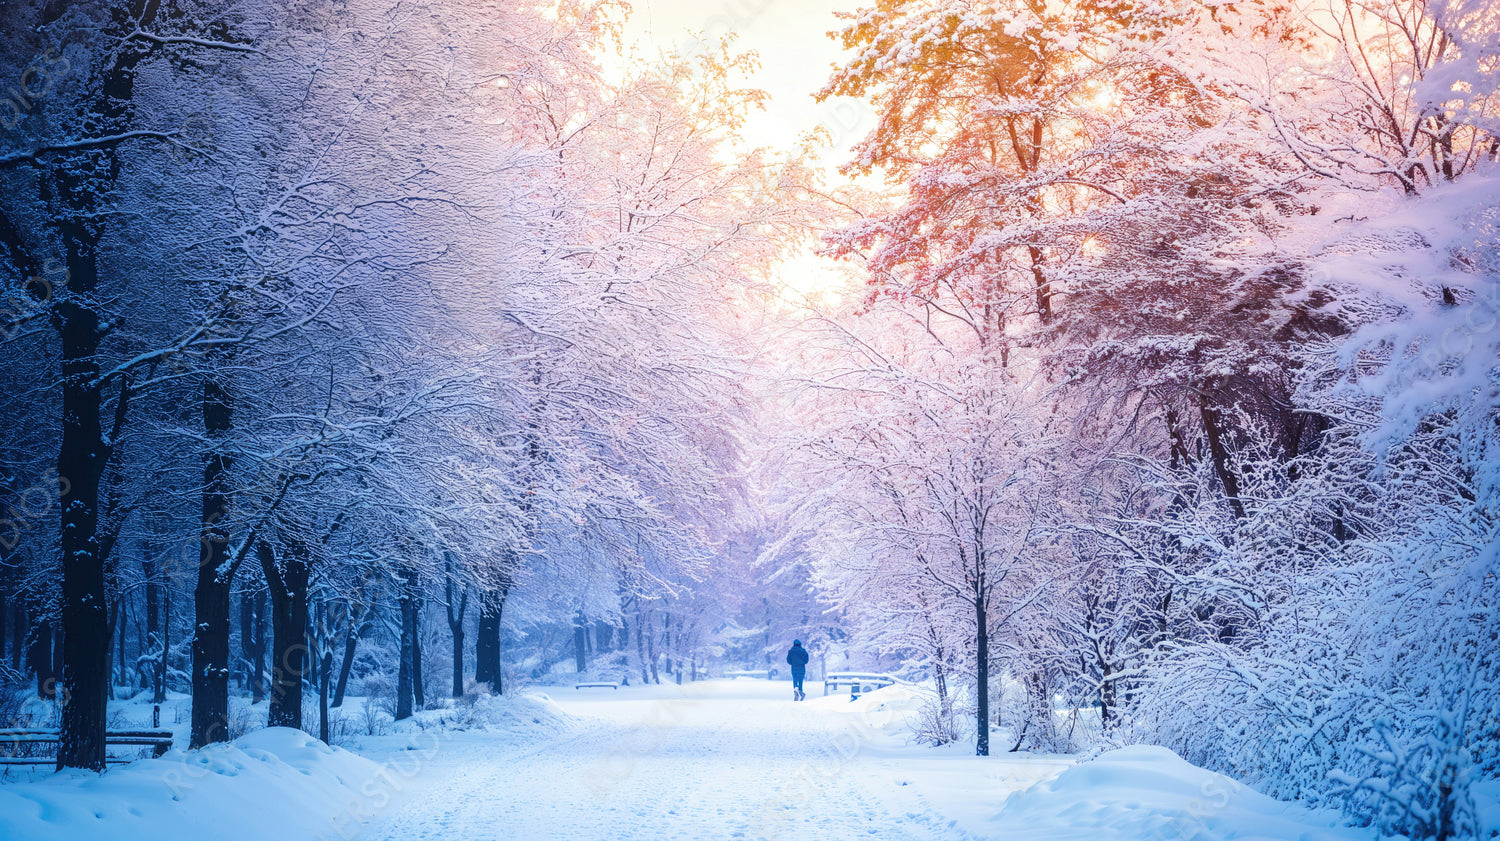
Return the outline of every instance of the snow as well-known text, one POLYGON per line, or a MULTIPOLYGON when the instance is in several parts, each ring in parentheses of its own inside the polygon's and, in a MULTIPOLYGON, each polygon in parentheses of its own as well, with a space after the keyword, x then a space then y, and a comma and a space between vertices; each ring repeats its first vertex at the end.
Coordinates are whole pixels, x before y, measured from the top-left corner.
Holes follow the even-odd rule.
POLYGON ((1374 838, 1368 831, 1337 827, 1335 816, 1272 800, 1220 775, 1194 767, 1164 748, 1126 748, 1081 763, 1077 757, 1021 753, 976 758, 969 743, 929 749, 914 742, 910 727, 927 696, 922 686, 896 685, 851 700, 847 694, 822 695, 818 682, 808 682, 809 700, 794 704, 787 680, 715 680, 680 686, 633 686, 612 690, 559 687, 502 697, 467 698, 357 737, 357 752, 328 747, 299 731, 269 728, 202 751, 181 751, 113 769, 101 777, 79 771, 0 786, 0 838, 17 841, 87 838, 113 841, 169 841, 200 837, 208 826, 216 839, 359 839, 561 840, 851 838, 927 841, 1026 837, 1035 841, 1185 838, 1337 841, 1374 838))
POLYGON ((73 770, 31 782, 0 786, 0 838, 15 841, 26 839, 95 839, 99 841, 158 841, 201 837, 208 827, 217 841, 248 841, 252 839, 314 837, 306 828, 328 826, 381 770, 377 764, 343 749, 330 748, 299 730, 276 728, 257 731, 233 742, 196 751, 174 750, 162 758, 143 760, 110 770, 104 776, 73 770))
POLYGON ((1489 780, 1471 785, 1471 793, 1476 802, 1476 811, 1480 828, 1480 836, 1493 838, 1500 835, 1500 780, 1489 780))
POLYGON ((549 688, 544 699, 565 714, 568 726, 543 742, 520 745, 507 736, 479 731, 446 735, 401 797, 355 836, 362 841, 437 839, 615 839, 782 838, 977 839, 1023 837, 1045 839, 1160 838, 1163 827, 1187 826, 1186 838, 1372 839, 1368 832, 1332 828, 1332 818, 1276 802, 1215 774, 1195 768, 1164 749, 1121 749, 1079 766, 1075 757, 1029 754, 974 757, 969 743, 931 749, 914 743, 909 727, 924 698, 921 687, 892 686, 850 701, 847 694, 820 696, 821 686, 809 680, 807 702, 793 703, 787 681, 739 680, 672 686, 623 687, 618 690, 549 688))
POLYGON ((458 731, 482 731, 489 734, 502 736, 509 741, 519 743, 535 738, 537 734, 562 732, 572 727, 576 720, 544 693, 534 692, 516 696, 500 696, 480 695, 465 699, 448 708, 418 711, 410 719, 389 725, 386 729, 401 735, 435 730, 458 731))
POLYGON ((1054 778, 1012 796, 1003 806, 994 825, 999 837, 1022 833, 1033 841, 1063 841, 1067 839, 1096 839, 1100 841, 1166 837, 1211 841, 1223 839, 1298 839, 1302 841, 1349 841, 1374 837, 1368 830, 1340 827, 1337 812, 1318 813, 1264 796, 1224 776, 1192 766, 1167 748, 1139 746, 1110 751, 1092 761, 1073 766, 1054 778))

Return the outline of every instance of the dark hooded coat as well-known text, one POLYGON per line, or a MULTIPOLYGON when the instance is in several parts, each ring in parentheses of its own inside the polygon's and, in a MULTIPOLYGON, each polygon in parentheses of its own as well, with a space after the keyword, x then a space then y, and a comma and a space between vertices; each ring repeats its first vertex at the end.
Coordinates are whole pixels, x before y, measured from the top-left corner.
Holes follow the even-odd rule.
POLYGON ((793 647, 787 652, 786 661, 791 667, 793 675, 797 675, 804 674, 809 660, 809 655, 806 649, 798 643, 794 643, 793 647))

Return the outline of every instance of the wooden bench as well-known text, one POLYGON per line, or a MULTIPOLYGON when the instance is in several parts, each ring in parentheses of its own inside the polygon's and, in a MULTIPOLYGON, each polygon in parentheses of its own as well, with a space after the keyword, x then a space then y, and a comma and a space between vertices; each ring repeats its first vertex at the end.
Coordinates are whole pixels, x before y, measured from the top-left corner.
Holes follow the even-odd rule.
POLYGON ((594 688, 602 688, 619 689, 618 684, 606 682, 587 682, 575 684, 575 689, 594 688))
POLYGON ((835 690, 845 687, 850 689, 851 698, 857 698, 862 694, 881 688, 894 685, 898 682, 894 677, 886 674, 842 672, 826 674, 824 681, 825 696, 830 694, 835 690))
MULTIPOLYGON (((55 744, 59 738, 59 730, 51 728, 10 728, 0 730, 0 765, 37 765, 52 764, 56 762, 56 756, 21 757, 6 754, 6 745, 12 746, 9 752, 13 754, 16 746, 24 744, 55 744)), ((153 757, 162 757, 172 746, 173 736, 168 730, 119 730, 106 732, 106 746, 132 746, 153 747, 153 757)), ((106 762, 131 762, 135 758, 117 757, 106 757, 106 762)))

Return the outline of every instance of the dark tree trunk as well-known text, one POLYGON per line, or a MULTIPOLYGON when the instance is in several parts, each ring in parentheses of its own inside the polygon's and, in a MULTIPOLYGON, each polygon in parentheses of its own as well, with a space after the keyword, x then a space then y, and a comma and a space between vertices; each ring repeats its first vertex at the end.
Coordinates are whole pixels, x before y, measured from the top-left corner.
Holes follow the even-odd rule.
MULTIPOLYGON (((115 659, 113 655, 113 646, 106 645, 105 661, 106 691, 107 700, 115 700, 114 688, 115 682, 114 677, 115 659)), ((113 605, 108 611, 110 619, 109 624, 109 640, 119 633, 121 639, 121 646, 123 650, 123 633, 120 633, 121 628, 120 621, 123 604, 122 599, 116 599, 113 605)))
MULTIPOLYGON (((109 633, 105 568, 107 551, 101 545, 99 499, 101 479, 124 420, 128 388, 122 388, 112 434, 106 436, 100 422, 103 386, 97 351, 109 325, 93 307, 98 288, 98 247, 108 220, 104 200, 117 178, 120 164, 112 147, 106 146, 58 155, 43 184, 67 269, 66 292, 55 297, 50 314, 62 362, 61 435, 57 464, 60 489, 60 544, 62 567, 61 629, 66 647, 61 683, 68 702, 61 709, 57 766, 104 770, 109 633)), ((101 136, 130 129, 135 66, 151 47, 120 40, 111 64, 91 80, 95 98, 85 109, 85 122, 101 136)), ((143 0, 113 14, 108 33, 117 37, 152 26, 161 5, 153 0, 143 0)))
POLYGON ((574 622, 573 638, 576 670, 579 675, 583 674, 587 668, 586 659, 587 633, 587 621, 581 612, 575 615, 574 622))
MULTIPOLYGON (((939 720, 945 740, 951 732, 952 703, 948 690, 948 679, 949 669, 947 661, 947 650, 930 613, 924 613, 926 635, 932 647, 931 655, 935 688, 939 706, 939 720)), ((826 680, 826 654, 821 659, 826 680)))
POLYGON ((1029 254, 1039 318, 1044 323, 1050 322, 1052 318, 1052 298, 1049 284, 1045 274, 1043 252, 1036 246, 1029 246, 1029 254))
MULTIPOLYGON (((122 598, 117 601, 117 615, 113 625, 119 642, 117 660, 119 672, 119 684, 124 685, 129 685, 127 670, 129 662, 127 658, 126 642, 129 617, 130 598, 122 598)), ((0 645, 0 651, 3 651, 3 645, 0 645)))
MULTIPOLYGON (((60 628, 53 630, 52 641, 52 674, 60 678, 63 673, 64 659, 66 655, 65 642, 65 631, 60 628)), ((60 681, 58 686, 54 689, 54 694, 61 691, 60 681)))
POLYGON ((452 674, 451 695, 456 698, 462 696, 464 689, 464 645, 465 637, 464 624, 469 595, 466 586, 455 604, 456 586, 453 576, 453 560, 451 555, 445 555, 445 612, 452 639, 452 674))
POLYGON ((501 587, 485 592, 480 601, 480 610, 476 632, 476 682, 489 685, 490 694, 501 694, 503 690, 501 668, 501 625, 504 603, 508 594, 507 588, 501 587))
POLYGON ((460 622, 459 626, 454 631, 452 637, 452 658, 453 656, 451 694, 455 698, 462 696, 464 691, 464 647, 465 635, 460 622))
POLYGON ((253 703, 259 703, 265 698, 267 690, 266 681, 266 656, 268 648, 267 631, 268 619, 267 595, 264 591, 256 592, 254 604, 254 643, 251 656, 253 703))
POLYGON ((1180 427, 1177 409, 1168 409, 1165 414, 1165 422, 1168 430, 1169 450, 1169 467, 1174 471, 1192 462, 1193 458, 1180 427))
POLYGON ((299 542, 290 541, 283 552, 283 563, 279 568, 274 552, 264 540, 257 543, 257 553, 265 575, 271 604, 273 640, 271 664, 272 678, 267 726, 302 729, 303 676, 306 672, 307 651, 305 636, 308 618, 308 586, 310 575, 310 558, 307 547, 299 542))
POLYGON ((1030 710, 1028 727, 1037 730, 1031 744, 1045 749, 1052 743, 1056 733, 1048 675, 1043 667, 1032 667, 1022 682, 1026 692, 1028 706, 1030 710))
POLYGON ((1200 413, 1211 457, 1216 474, 1220 480, 1227 499, 1236 517, 1242 519, 1247 515, 1240 497, 1238 477, 1233 468, 1228 444, 1224 439, 1224 432, 1222 416, 1219 410, 1211 406, 1205 397, 1199 396, 1200 413))
POLYGON ((11 668, 17 672, 21 671, 24 654, 26 629, 29 623, 28 614, 24 601, 20 599, 15 599, 12 609, 12 635, 11 668))
MULTIPOLYGON (((939 646, 934 663, 934 673, 935 687, 939 702, 939 712, 942 722, 946 726, 951 715, 952 703, 948 694, 947 681, 947 668, 943 649, 939 646)), ((826 665, 824 669, 826 675, 826 665)))
POLYGON ((674 670, 674 654, 676 650, 672 633, 672 616, 670 612, 664 612, 662 638, 664 650, 663 665, 664 671, 671 675, 674 670))
MULTIPOLYGON (((192 641, 192 690, 190 748, 228 740, 228 689, 230 673, 230 630, 231 590, 236 566, 230 557, 226 518, 229 504, 229 472, 233 462, 225 452, 217 450, 206 457, 200 524, 200 556, 194 593, 195 629, 192 641)), ((210 379, 203 382, 202 413, 205 432, 210 441, 220 439, 232 426, 232 400, 217 381, 210 379)))
MULTIPOLYGON (((304 661, 304 670, 302 674, 304 693, 316 692, 318 659, 313 617, 314 607, 309 600, 309 608, 308 617, 303 629, 303 646, 306 653, 304 661)), ((321 603, 317 608, 321 610, 321 603)))
POLYGON ((977 668, 976 689, 976 755, 989 756, 990 715, 989 694, 989 632, 987 618, 987 600, 983 595, 975 596, 974 603, 976 623, 976 664, 977 668))
POLYGON ((1103 729, 1108 730, 1114 716, 1113 712, 1117 702, 1113 668, 1108 661, 1101 657, 1099 663, 1101 671, 1100 698, 1101 709, 1100 722, 1103 729))
POLYGON ((332 705, 338 708, 342 705, 355 658, 358 641, 363 636, 371 631, 372 627, 367 613, 366 618, 361 622, 357 617, 351 622, 346 634, 343 656, 332 705))
POLYGON ((660 684, 658 668, 658 653, 656 650, 656 634, 653 632, 643 634, 646 642, 646 648, 647 662, 649 666, 650 678, 653 683, 660 684))
POLYGON ((254 680, 253 673, 255 668, 251 662, 251 649, 253 645, 254 626, 254 613, 250 594, 242 589, 239 599, 239 622, 240 658, 244 663, 243 688, 249 691, 254 680))
POLYGON ((243 658, 246 662, 247 684, 252 694, 252 704, 259 704, 265 697, 265 661, 266 647, 265 630, 266 596, 264 591, 258 591, 253 594, 241 593, 241 638, 243 658))
POLYGON ((46 699, 53 697, 57 689, 56 675, 53 657, 53 632, 50 624, 44 621, 39 621, 31 629, 28 634, 29 639, 28 654, 32 670, 36 679, 36 690, 39 698, 46 699))
POLYGON ((164 701, 163 671, 161 667, 165 659, 165 639, 162 622, 162 585, 159 579, 159 566, 155 559, 159 547, 149 541, 143 549, 142 570, 145 581, 145 629, 147 642, 143 644, 143 657, 147 651, 157 651, 160 646, 159 656, 153 659, 149 673, 142 676, 152 690, 152 703, 159 704, 164 701))
POLYGON ((643 609, 638 600, 636 614, 636 631, 635 635, 637 654, 640 665, 642 685, 649 683, 649 677, 646 653, 644 645, 645 634, 644 629, 645 619, 643 615, 643 609))
POLYGON ((404 580, 399 599, 400 623, 399 657, 395 719, 399 721, 410 717, 413 712, 414 676, 416 649, 416 593, 416 574, 408 569, 403 575, 404 580))
MULTIPOLYGON (((0 666, 4 665, 12 656, 12 646, 19 647, 22 642, 21 637, 11 635, 14 608, 23 600, 17 580, 19 571, 15 566, 12 558, 2 556, 4 551, 0 551, 0 666)), ((0 537, 0 550, 3 550, 4 537, 0 537)), ((15 631, 17 635, 21 633, 20 626, 16 624, 15 631)))
POLYGON ((425 684, 423 668, 423 652, 421 614, 423 601, 419 598, 415 598, 413 610, 413 652, 412 656, 414 701, 417 709, 425 708, 425 684))
MULTIPOLYGON (((62 433, 57 468, 61 483, 61 525, 62 585, 61 620, 65 646, 61 688, 69 702, 62 707, 57 767, 103 770, 107 705, 107 651, 109 640, 105 562, 99 547, 99 500, 101 476, 111 454, 100 421, 102 402, 97 351, 103 333, 97 314, 68 298, 55 304, 53 314, 63 356, 62 433)), ((80 218, 65 222, 71 281, 80 284, 75 293, 82 295, 93 291, 96 232, 85 232, 90 227, 80 218)))
MULTIPOLYGON (((19 559, 11 553, 20 538, 19 534, 4 534, 4 529, 0 529, 0 668, 9 660, 14 664, 20 663, 18 653, 23 644, 23 626, 15 612, 20 606, 24 598, 20 572, 19 559)), ((15 513, 0 508, 0 518, 15 513)), ((12 667, 19 671, 19 666, 12 667)))
POLYGON ((329 742, 329 706, 330 674, 332 667, 333 656, 331 651, 325 651, 321 658, 322 662, 320 673, 321 679, 319 691, 319 739, 326 744, 329 742))
POLYGON ((137 611, 135 618, 135 625, 137 637, 137 684, 139 689, 143 691, 151 688, 152 675, 154 671, 147 659, 148 654, 154 650, 153 641, 146 629, 145 621, 142 611, 137 611))
POLYGON ((171 644, 171 631, 172 605, 171 590, 168 586, 162 590, 161 639, 160 653, 156 663, 155 676, 155 681, 153 689, 153 704, 160 704, 166 701, 168 657, 171 644))

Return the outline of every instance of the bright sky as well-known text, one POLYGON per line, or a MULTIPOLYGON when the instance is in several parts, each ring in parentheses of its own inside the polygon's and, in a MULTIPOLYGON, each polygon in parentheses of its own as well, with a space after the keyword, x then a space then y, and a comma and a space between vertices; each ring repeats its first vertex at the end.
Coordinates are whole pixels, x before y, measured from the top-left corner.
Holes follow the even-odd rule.
MULTIPOLYGON (((765 110, 749 114, 742 139, 749 145, 790 150, 802 136, 822 124, 834 144, 821 161, 832 182, 840 177, 835 168, 849 159, 849 148, 875 124, 874 115, 863 101, 845 98, 819 103, 812 97, 826 82, 842 53, 838 42, 826 33, 843 27, 833 12, 858 10, 862 0, 631 0, 634 9, 622 32, 627 44, 635 43, 644 53, 689 47, 699 39, 712 44, 725 34, 736 33, 734 51, 757 53, 761 69, 745 83, 770 94, 765 110)), ((801 294, 837 295, 846 278, 831 262, 807 252, 788 258, 780 267, 779 278, 793 298, 801 294)))
POLYGON ((824 163, 832 166, 842 161, 853 142, 873 125, 873 115, 862 102, 850 99, 818 104, 812 96, 828 79, 831 67, 840 57, 839 45, 825 33, 841 27, 834 10, 854 11, 861 3, 855 0, 632 0, 634 11, 624 30, 627 43, 634 41, 647 52, 691 45, 697 36, 710 43, 731 32, 738 36, 734 49, 758 53, 762 69, 747 83, 771 94, 765 111, 751 115, 743 138, 752 146, 790 147, 803 134, 821 124, 832 134, 835 150, 824 163))

